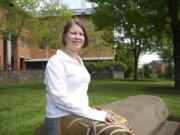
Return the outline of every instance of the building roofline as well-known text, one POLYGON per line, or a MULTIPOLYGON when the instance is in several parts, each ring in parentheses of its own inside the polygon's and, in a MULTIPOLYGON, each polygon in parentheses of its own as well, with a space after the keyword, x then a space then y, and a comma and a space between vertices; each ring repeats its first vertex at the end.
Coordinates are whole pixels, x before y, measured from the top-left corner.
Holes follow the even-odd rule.
POLYGON ((49 60, 47 59, 42 59, 44 58, 40 59, 42 58, 39 58, 35 59, 25 59, 25 62, 45 62, 49 60))
POLYGON ((84 9, 70 9, 73 11, 74 15, 78 16, 84 14, 89 15, 95 12, 95 8, 86 8, 84 9))
MULTIPOLYGON (((81 59, 86 61, 87 60, 113 60, 114 58, 114 56, 110 56, 112 57, 84 57, 81 59)), ((35 59, 25 59, 25 62, 45 62, 49 60, 47 59, 42 59, 44 58, 40 59, 42 58, 39 58, 35 59)))
POLYGON ((84 60, 113 60, 114 58, 114 56, 110 56, 112 57, 87 57, 81 58, 84 60))

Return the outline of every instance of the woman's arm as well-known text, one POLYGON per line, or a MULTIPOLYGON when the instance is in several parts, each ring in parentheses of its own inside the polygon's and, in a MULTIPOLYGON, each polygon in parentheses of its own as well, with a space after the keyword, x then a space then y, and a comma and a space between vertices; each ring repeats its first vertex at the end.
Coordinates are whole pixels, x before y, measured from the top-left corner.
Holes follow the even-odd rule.
POLYGON ((84 105, 82 107, 82 103, 79 102, 79 100, 75 100, 74 98, 71 98, 71 96, 67 91, 66 77, 63 65, 60 61, 49 61, 46 68, 45 75, 45 81, 44 81, 46 85, 48 94, 50 94, 51 95, 53 100, 56 105, 56 106, 73 114, 88 118, 100 121, 105 121, 105 117, 107 117, 107 112, 103 111, 100 111, 84 105))

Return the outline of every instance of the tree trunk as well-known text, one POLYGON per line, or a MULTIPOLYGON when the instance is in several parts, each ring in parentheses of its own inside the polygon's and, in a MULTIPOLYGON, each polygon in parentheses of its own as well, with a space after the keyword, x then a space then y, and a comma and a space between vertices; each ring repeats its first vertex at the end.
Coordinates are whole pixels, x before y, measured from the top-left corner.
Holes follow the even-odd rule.
POLYGON ((178 0, 168 0, 167 4, 168 4, 169 11, 171 20, 171 24, 173 36, 174 52, 174 58, 175 74, 174 72, 175 76, 175 86, 176 90, 180 90, 180 20, 178 20, 178 0))
POLYGON ((174 50, 174 57, 175 71, 175 86, 176 90, 180 90, 180 31, 179 33, 180 29, 177 28, 179 27, 175 27, 173 28, 173 32, 174 38, 173 36, 174 50))
POLYGON ((138 79, 138 56, 134 55, 134 81, 137 81, 138 79))
POLYGON ((16 64, 15 64, 17 61, 17 55, 16 51, 18 40, 19 35, 13 36, 15 35, 11 35, 11 39, 12 49, 12 59, 13 57, 12 62, 12 69, 16 69, 16 64))

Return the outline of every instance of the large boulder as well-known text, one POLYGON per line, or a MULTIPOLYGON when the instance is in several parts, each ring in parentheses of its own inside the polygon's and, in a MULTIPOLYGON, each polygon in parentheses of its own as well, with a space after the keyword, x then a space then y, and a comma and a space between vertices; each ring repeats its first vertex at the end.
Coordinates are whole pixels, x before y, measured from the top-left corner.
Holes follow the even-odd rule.
POLYGON ((127 118, 130 122, 132 126, 133 132, 134 130, 135 135, 155 135, 155 134, 164 123, 166 121, 169 114, 168 110, 165 104, 162 100, 162 99, 156 96, 144 95, 138 95, 136 96, 132 96, 125 99, 121 101, 117 101, 103 106, 102 105, 103 109, 110 109, 119 114, 127 118))

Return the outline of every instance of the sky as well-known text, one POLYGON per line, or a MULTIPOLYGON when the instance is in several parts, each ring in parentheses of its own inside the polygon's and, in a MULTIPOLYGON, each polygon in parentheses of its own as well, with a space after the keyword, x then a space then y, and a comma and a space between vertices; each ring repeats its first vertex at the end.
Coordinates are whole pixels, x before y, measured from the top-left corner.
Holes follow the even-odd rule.
POLYGON ((60 2, 66 4, 69 8, 73 9, 77 9, 81 8, 85 6, 87 8, 91 7, 92 3, 91 5, 88 1, 87 3, 86 0, 60 0, 60 2))
POLYGON ((154 60, 160 60, 159 56, 156 54, 154 53, 150 53, 152 54, 145 54, 141 56, 139 60, 139 65, 138 63, 139 67, 142 67, 143 64, 147 64, 154 60))

